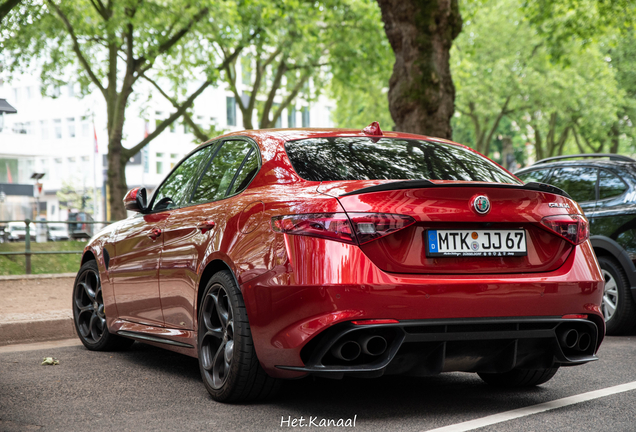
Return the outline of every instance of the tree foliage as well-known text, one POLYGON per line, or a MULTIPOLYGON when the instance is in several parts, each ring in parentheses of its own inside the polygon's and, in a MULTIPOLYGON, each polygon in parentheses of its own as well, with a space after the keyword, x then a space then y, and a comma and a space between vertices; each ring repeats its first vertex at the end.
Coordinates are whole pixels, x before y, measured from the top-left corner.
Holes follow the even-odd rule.
MULTIPOLYGON (((124 0, 46 0, 42 3, 32 3, 26 12, 32 21, 26 25, 18 14, 9 14, 2 32, 5 64, 9 71, 27 70, 36 62, 41 65, 43 85, 61 83, 76 75, 84 93, 95 91, 102 95, 106 106, 108 139, 108 186, 110 190, 109 205, 113 219, 124 218, 126 213, 120 198, 126 193, 125 162, 180 117, 201 93, 216 80, 225 63, 235 58, 255 34, 246 34, 232 20, 242 20, 238 2, 224 2, 185 0, 156 1, 124 0), (143 140, 129 148, 121 146, 128 102, 143 79, 157 80, 164 76, 177 80, 177 74, 181 81, 196 77, 200 85, 175 99, 179 107, 143 140), (234 50, 223 60, 215 55, 215 41, 225 38, 238 41, 234 50)), ((242 2, 242 9, 249 9, 253 2, 247 0, 242 2)))

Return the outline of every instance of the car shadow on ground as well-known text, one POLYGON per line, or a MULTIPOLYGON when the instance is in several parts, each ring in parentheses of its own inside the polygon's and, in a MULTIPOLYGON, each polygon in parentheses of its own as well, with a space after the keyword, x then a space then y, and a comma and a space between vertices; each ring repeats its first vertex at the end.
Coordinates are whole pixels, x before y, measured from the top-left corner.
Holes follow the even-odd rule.
MULTIPOLYGON (((239 404, 235 406, 258 406, 278 409, 283 417, 289 416, 293 418, 315 416, 325 418, 350 418, 357 414, 360 419, 371 420, 393 418, 402 420, 429 414, 443 421, 445 415, 462 413, 467 419, 543 402, 561 396, 559 388, 547 385, 520 390, 494 387, 484 384, 475 373, 448 373, 426 377, 386 376, 374 379, 346 378, 339 380, 311 377, 295 380, 283 381, 278 396, 265 401, 239 404)), ((131 349, 117 354, 127 361, 144 368, 190 380, 201 387, 202 395, 207 396, 201 380, 197 359, 136 342, 131 349)))

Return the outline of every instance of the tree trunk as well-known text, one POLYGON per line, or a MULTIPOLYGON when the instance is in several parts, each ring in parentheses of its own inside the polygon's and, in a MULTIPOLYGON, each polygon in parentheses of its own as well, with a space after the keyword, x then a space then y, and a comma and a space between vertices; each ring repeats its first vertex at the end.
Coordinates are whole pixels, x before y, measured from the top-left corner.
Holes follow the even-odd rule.
POLYGON ((122 133, 120 129, 119 134, 115 131, 109 140, 108 150, 108 157, 107 183, 109 190, 109 195, 107 204, 110 214, 110 220, 120 220, 128 217, 122 200, 127 191, 127 185, 125 171, 127 160, 123 155, 123 149, 121 141, 122 133))
POLYGON ((461 31, 462 23, 457 0, 378 0, 381 10, 386 33, 396 57, 392 76, 389 85, 389 108, 397 130, 451 139, 452 131, 450 123, 454 110, 455 89, 451 77, 449 59, 452 42, 461 31))

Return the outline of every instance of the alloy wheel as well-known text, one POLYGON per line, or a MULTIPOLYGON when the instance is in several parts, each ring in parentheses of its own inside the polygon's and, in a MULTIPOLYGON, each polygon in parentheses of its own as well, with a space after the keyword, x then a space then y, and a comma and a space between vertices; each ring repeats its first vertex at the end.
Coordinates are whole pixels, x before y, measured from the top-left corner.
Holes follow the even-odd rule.
POLYGON ((104 305, 101 286, 98 273, 91 269, 87 269, 79 276, 74 292, 74 317, 77 328, 82 338, 89 343, 94 344, 98 343, 102 338, 106 329, 106 319, 104 311, 104 305))
POLYGON ((214 389, 220 389, 227 380, 234 357, 234 316, 232 306, 225 288, 219 284, 215 284, 208 292, 203 302, 202 313, 204 328, 204 333, 201 339, 201 346, 200 351, 202 368, 207 376, 209 382, 214 389))
POLYGON ((614 314, 616 310, 618 302, 618 287, 615 279, 609 271, 602 269, 602 273, 605 281, 605 285, 603 298, 602 303, 602 311, 606 322, 610 320, 614 314))

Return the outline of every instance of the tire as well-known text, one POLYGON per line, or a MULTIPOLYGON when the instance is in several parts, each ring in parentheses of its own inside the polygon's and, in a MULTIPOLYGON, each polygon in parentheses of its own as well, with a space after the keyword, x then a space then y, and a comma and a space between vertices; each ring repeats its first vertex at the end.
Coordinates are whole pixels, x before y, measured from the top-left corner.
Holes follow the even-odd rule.
POLYGON ((619 263, 612 258, 603 256, 597 257, 605 280, 605 286, 601 310, 605 318, 607 335, 618 335, 629 334, 633 332, 636 326, 636 306, 625 273, 619 263))
POLYGON ((550 380, 555 375, 559 368, 558 366, 553 368, 537 369, 514 369, 508 372, 502 373, 478 373, 479 377, 488 384, 503 387, 528 387, 540 385, 550 380))
POLYGON ((76 277, 74 284, 72 308, 76 333, 81 341, 87 349, 95 351, 110 351, 127 349, 133 344, 134 340, 111 334, 108 330, 107 326, 98 268, 95 261, 91 260, 82 265, 76 277))
POLYGON ((265 399, 274 395, 279 387, 280 381, 267 375, 260 365, 255 350, 243 298, 230 271, 222 271, 215 274, 207 284, 201 303, 198 320, 198 349, 199 365, 204 385, 214 400, 221 402, 236 402, 265 399))

